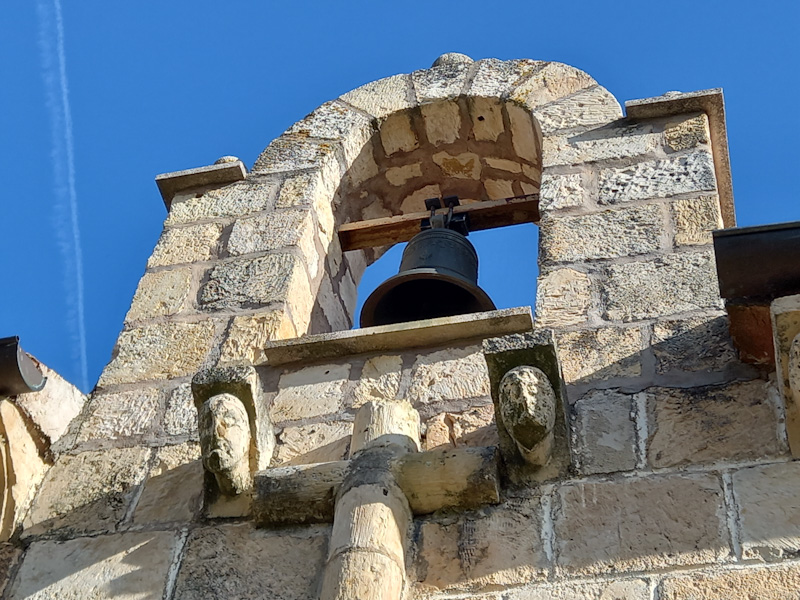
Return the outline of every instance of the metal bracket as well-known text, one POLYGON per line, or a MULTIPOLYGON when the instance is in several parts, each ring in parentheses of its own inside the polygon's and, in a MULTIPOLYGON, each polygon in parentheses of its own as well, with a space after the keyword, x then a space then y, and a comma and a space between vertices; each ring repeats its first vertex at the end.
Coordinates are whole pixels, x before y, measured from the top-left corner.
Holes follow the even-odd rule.
POLYGON ((454 207, 461 205, 457 196, 449 196, 442 198, 431 198, 425 200, 426 209, 430 211, 430 217, 426 218, 421 221, 420 230, 423 231, 434 228, 444 228, 453 230, 465 236, 469 235, 469 217, 467 213, 454 215, 453 211, 454 207), (440 210, 444 207, 447 207, 447 213, 437 213, 436 210, 440 210))

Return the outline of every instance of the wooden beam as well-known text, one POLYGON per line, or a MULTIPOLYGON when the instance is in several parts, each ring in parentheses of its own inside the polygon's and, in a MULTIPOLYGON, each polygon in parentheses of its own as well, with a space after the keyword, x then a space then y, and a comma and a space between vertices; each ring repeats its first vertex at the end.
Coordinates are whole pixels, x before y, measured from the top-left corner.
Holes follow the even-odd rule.
MULTIPOLYGON (((389 217, 344 224, 339 229, 340 242, 343 251, 376 247, 408 241, 420 231, 420 222, 430 216, 430 212, 418 212, 389 217)), ((470 231, 476 231, 529 222, 539 222, 539 197, 537 193, 526 196, 497 200, 471 203, 454 207, 454 214, 468 214, 470 231)), ((437 213, 442 215, 447 209, 440 209, 437 213)))

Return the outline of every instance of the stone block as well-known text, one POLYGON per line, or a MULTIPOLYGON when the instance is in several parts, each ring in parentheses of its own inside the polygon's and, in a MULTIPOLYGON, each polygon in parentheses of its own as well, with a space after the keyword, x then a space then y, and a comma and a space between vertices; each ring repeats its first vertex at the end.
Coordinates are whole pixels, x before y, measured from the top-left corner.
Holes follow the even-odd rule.
POLYGON ((522 173, 522 164, 516 161, 501 158, 486 157, 482 158, 486 166, 491 168, 510 173, 522 173))
POLYGON ((534 72, 531 76, 519 85, 511 94, 511 98, 523 104, 531 109, 553 102, 584 89, 595 86, 597 82, 587 74, 566 64, 555 62, 540 63, 540 68, 534 72))
POLYGON ((244 362, 250 364, 258 364, 263 362, 263 349, 268 341, 294 338, 298 335, 295 327, 285 309, 278 309, 251 315, 244 315, 233 317, 221 350, 220 362, 244 362))
POLYGON ((561 582, 552 584, 528 586, 502 594, 502 600, 651 600, 650 586, 647 580, 639 579, 624 579, 622 580, 574 583, 575 582, 561 582))
POLYGON ((22 549, 12 544, 4 543, 0 543, 0 595, 2 595, 10 579, 12 573, 16 566, 19 559, 22 554, 22 549))
POLYGON ((532 163, 536 163, 540 161, 541 155, 541 134, 538 130, 529 111, 524 108, 512 103, 508 103, 505 108, 509 118, 512 146, 517 156, 532 163))
POLYGON ((304 170, 340 168, 339 161, 339 141, 317 140, 298 134, 283 134, 282 136, 275 138, 256 160, 251 172, 258 174, 265 174, 304 170))
POLYGON ((790 360, 791 355, 796 353, 796 345, 794 341, 800 333, 800 295, 791 295, 773 300, 770 306, 770 316, 776 365, 776 372, 778 385, 786 410, 786 426, 789 444, 794 458, 800 457, 800 395, 797 382, 800 381, 796 368, 792 368, 797 361, 790 360))
POLYGON ((328 532, 327 528, 308 528, 271 531, 253 528, 250 523, 222 525, 197 529, 191 534, 176 585, 175 597, 184 600, 205 600, 209 598, 234 598, 242 600, 252 600, 264 598, 279 598, 283 600, 316 600, 318 596, 319 577, 325 565, 328 532))
POLYGON ((340 97, 343 101, 380 119, 388 115, 414 106, 413 93, 410 75, 400 74, 366 84, 340 97))
POLYGON ((423 444, 425 450, 444 447, 482 447, 497 446, 499 442, 495 422, 494 407, 489 405, 475 407, 459 413, 440 413, 427 420, 425 424, 425 434, 423 444))
POLYGON ((704 316, 691 318, 659 321, 653 324, 652 348, 656 361, 656 373, 663 374, 675 371, 693 372, 706 371, 720 371, 737 361, 736 350, 732 342, 728 329, 728 320, 723 316, 704 316))
POLYGON ((540 274, 537 284, 536 311, 535 321, 539 327, 558 327, 585 322, 588 317, 588 312, 593 305, 592 294, 592 283, 590 277, 585 273, 569 268, 564 268, 551 271, 545 274, 540 274))
POLYGON ((275 456, 273 462, 278 466, 309 464, 345 460, 348 455, 353 426, 352 422, 328 422, 308 425, 284 427, 278 437, 275 456))
POLYGON ((675 246, 712 244, 712 231, 723 227, 718 197, 714 195, 688 199, 676 200, 671 207, 672 215, 675 231, 675 246))
POLYGON ((341 143, 347 161, 351 162, 358 157, 364 146, 369 140, 373 133, 372 120, 364 114, 336 101, 331 101, 322 105, 306 117, 289 128, 286 133, 290 135, 308 136, 312 138, 334 140, 341 143))
POLYGON ((649 464, 658 468, 694 463, 712 463, 718 461, 750 460, 780 455, 782 451, 778 436, 778 427, 776 409, 769 400, 765 382, 759 380, 712 387, 683 389, 651 388, 647 391, 647 403, 649 434, 647 446, 649 464))
POLYGON ((178 193, 210 187, 217 187, 243 180, 247 177, 247 172, 243 163, 235 157, 225 157, 214 164, 180 171, 160 174, 156 176, 155 180, 167 208, 168 210, 174 197, 178 193))
MULTIPOLYGON (((260 258, 250 259, 239 259, 221 264, 213 268, 200 292, 200 303, 204 308, 213 309, 252 308, 275 302, 280 302, 293 299, 302 302, 309 313, 312 298, 306 273, 300 258, 290 254, 271 254, 260 258)), ((294 316, 302 317, 303 313, 294 316)))
POLYGON ((508 501, 502 505, 467 514, 454 521, 425 520, 419 527, 419 548, 415 567, 420 590, 431 593, 435 590, 471 590, 491 589, 545 579, 548 560, 541 542, 541 510, 539 497, 529 499, 508 501))
POLYGON ((601 291, 605 304, 605 317, 610 320, 631 321, 664 316, 695 310, 720 309, 721 303, 713 254, 709 252, 698 252, 667 255, 646 261, 612 265, 605 270, 606 282, 601 291))
POLYGON ((577 452, 579 456, 580 471, 584 474, 606 473, 633 470, 637 463, 636 450, 637 436, 633 413, 634 396, 613 390, 598 390, 585 395, 574 404, 575 431, 577 439, 577 452))
POLYGON ((423 405, 444 400, 457 400, 489 396, 490 392, 487 368, 480 348, 475 346, 464 348, 457 348, 433 352, 428 354, 418 355, 411 371, 411 381, 406 398, 416 406, 423 405))
POLYGON ((441 197, 441 189, 439 185, 428 185, 416 190, 405 198, 403 200, 400 207, 401 214, 405 214, 417 212, 426 212, 424 201, 429 198, 441 197))
POLYGON ((387 156, 402 152, 409 152, 419 147, 419 141, 415 130, 412 124, 409 113, 405 112, 388 115, 380 126, 380 138, 384 151, 387 156))
POLYGON ((486 194, 489 200, 497 200, 509 198, 516 196, 513 187, 513 181, 502 179, 484 179, 483 183, 486 194))
POLYGON ((396 399, 400 386, 403 362, 400 355, 383 355, 368 358, 365 362, 360 375, 349 399, 349 403, 353 408, 357 408, 369 401, 384 401, 396 399))
POLYGON ((449 101, 441 101, 428 104, 422 104, 420 108, 423 117, 426 135, 429 142, 435 146, 454 143, 459 137, 461 122, 460 108, 457 103, 449 101))
POLYGON ((166 229, 159 240, 147 264, 148 268, 184 263, 193 263, 207 261, 215 257, 217 253, 219 240, 223 229, 222 225, 217 223, 206 223, 204 224, 170 229, 166 229))
POLYGON ((159 317, 176 315, 187 307, 192 280, 191 268, 181 268, 170 270, 146 273, 140 281, 133 299, 131 307, 125 319, 126 323, 159 317))
POLYGON ((588 174, 583 173, 553 174, 545 170, 542 174, 539 209, 543 212, 582 205, 587 197, 588 174))
POLYGON ((739 510, 739 519, 742 550, 744 559, 759 559, 769 561, 796 557, 800 550, 800 521, 796 518, 800 511, 800 463, 789 462, 743 469, 736 472, 732 476, 734 493, 739 510))
POLYGON ((554 520, 557 565, 566 572, 585 576, 630 571, 643 571, 717 562, 729 554, 729 541, 724 519, 723 492, 717 477, 709 475, 674 475, 591 483, 574 483, 561 486, 557 491, 559 504, 554 520))
POLYGON ((177 436, 184 436, 189 439, 198 440, 198 420, 196 407, 195 407, 190 384, 180 384, 170 392, 167 402, 164 420, 164 426, 167 434, 177 436))
POLYGON ((648 155, 660 148, 663 142, 663 134, 655 132, 654 126, 646 123, 636 123, 618 127, 606 126, 578 134, 546 136, 543 140, 543 164, 545 168, 561 165, 574 165, 616 159, 648 155))
POLYGON ((474 75, 469 90, 469 96, 500 97, 505 97, 528 77, 548 63, 526 59, 505 61, 490 58, 477 61, 473 64, 474 75))
POLYGON ((448 98, 453 98, 459 96, 466 83, 471 63, 461 63, 436 66, 429 69, 414 71, 411 75, 416 96, 421 103, 448 98))
POLYGON ((638 377, 641 373, 641 352, 643 347, 641 331, 637 328, 623 328, 606 327, 602 328, 557 333, 558 351, 565 383, 578 383, 622 377, 638 377))
POLYGON ((439 166, 445 176, 450 177, 466 179, 479 179, 481 170, 480 158, 476 153, 466 152, 456 155, 444 151, 432 155, 433 162, 439 166))
POLYGON ((475 97, 468 100, 469 112, 472 123, 472 134, 477 141, 487 141, 496 142, 500 135, 505 132, 505 127, 503 117, 502 105, 500 101, 495 98, 489 98, 475 97))
POLYGON ((659 600, 725 600, 729 599, 778 600, 794 600, 800 587, 800 568, 795 564, 771 568, 719 569, 666 577, 659 586, 659 600))
POLYGON ((599 178, 599 203, 604 204, 615 204, 645 199, 670 197, 679 194, 698 192, 715 192, 716 188, 713 159, 710 153, 705 151, 698 151, 691 154, 643 162, 625 168, 609 168, 601 170, 599 178))
POLYGON ((622 117, 622 111, 620 105, 610 93, 599 85, 578 92, 574 95, 543 106, 534 110, 534 115, 537 119, 544 135, 550 135, 554 132, 568 129, 589 127, 609 123, 622 117))
POLYGON ((292 246, 298 246, 308 261, 311 278, 316 277, 318 256, 314 241, 315 234, 313 217, 310 210, 290 209, 247 219, 240 219, 235 222, 227 243, 227 250, 232 257, 252 253, 269 251, 292 246))
POLYGON ((73 456, 63 455, 46 475, 37 500, 25 521, 23 535, 27 537, 57 530, 67 533, 80 533, 112 531, 123 518, 135 494, 136 488, 145 477, 150 449, 138 447, 86 452, 73 456))
POLYGON ((234 218, 270 209, 274 206, 278 184, 277 180, 267 177, 256 177, 221 188, 207 191, 200 195, 193 193, 176 196, 171 205, 169 214, 165 223, 170 226, 190 223, 201 220, 223 218, 234 218))
POLYGON ((273 402, 271 410, 272 419, 275 423, 319 416, 338 412, 343 407, 344 385, 349 380, 350 364, 329 364, 303 368, 296 371, 284 373, 279 379, 279 390, 273 402))
POLYGON ((422 176, 421 163, 413 163, 408 165, 387 168, 384 174, 389 183, 394 186, 403 186, 410 180, 422 176))
POLYGON ((708 118, 704 113, 699 115, 687 118, 681 117, 668 123, 665 128, 665 138, 668 147, 674 151, 686 150, 700 145, 709 143, 710 138, 708 118))
POLYGON ((159 600, 164 596, 177 538, 173 532, 136 532, 75 539, 63 542, 50 541, 34 542, 28 550, 25 559, 9 592, 9 598, 16 600, 60 600, 76 598, 98 600, 159 600))
POLYGON ((138 440, 156 431, 158 425, 157 416, 163 405, 162 393, 156 389, 148 387, 143 389, 116 393, 94 395, 89 408, 89 415, 82 425, 78 437, 78 443, 92 443, 106 445, 110 442, 121 439, 138 440))
POLYGON ((155 324, 124 331, 119 336, 115 355, 102 373, 98 385, 102 387, 117 384, 179 377, 193 374, 201 365, 212 345, 215 332, 215 323, 209 319, 201 322, 191 323, 178 322, 155 324))
POLYGON ((609 210, 592 214, 576 216, 551 216, 545 212, 540 223, 540 247, 542 252, 541 261, 560 262, 575 262, 640 255, 655 252, 661 249, 664 224, 661 207, 656 205, 646 205, 628 209, 609 210))
POLYGON ((134 514, 133 525, 143 525, 153 523, 175 522, 184 523, 192 521, 199 511, 203 492, 204 473, 199 445, 194 442, 158 448, 134 514))

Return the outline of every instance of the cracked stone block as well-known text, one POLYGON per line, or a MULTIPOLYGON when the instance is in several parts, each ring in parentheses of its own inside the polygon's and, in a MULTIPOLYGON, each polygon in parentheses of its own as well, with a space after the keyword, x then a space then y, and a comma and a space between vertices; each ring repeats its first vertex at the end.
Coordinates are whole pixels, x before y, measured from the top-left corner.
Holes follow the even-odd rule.
POLYGON ((90 407, 90 414, 81 427, 78 437, 78 443, 93 441, 111 441, 127 438, 141 439, 148 434, 153 434, 158 426, 156 418, 162 403, 162 393, 154 388, 108 394, 94 394, 90 407))
POLYGON ((183 263, 190 263, 201 262, 210 260, 216 256, 218 243, 223 229, 222 225, 217 223, 207 223, 205 224, 171 229, 167 229, 160 238, 147 264, 148 268, 183 263))

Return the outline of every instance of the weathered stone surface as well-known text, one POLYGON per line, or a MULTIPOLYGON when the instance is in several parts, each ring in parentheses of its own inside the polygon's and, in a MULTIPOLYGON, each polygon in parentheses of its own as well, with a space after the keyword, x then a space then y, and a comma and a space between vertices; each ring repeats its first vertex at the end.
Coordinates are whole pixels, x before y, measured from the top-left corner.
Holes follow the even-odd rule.
POLYGON ((119 336, 116 354, 103 372, 98 383, 101 387, 115 384, 178 377, 194 373, 201 364, 212 345, 215 332, 215 325, 213 321, 207 320, 195 323, 167 323, 151 325, 124 331, 119 336))
POLYGON ((415 405, 426 404, 442 400, 466 399, 489 395, 489 384, 487 368, 480 348, 472 346, 465 348, 439 351, 418 356, 411 372, 411 382, 407 395, 408 400, 415 405))
POLYGON ((265 304, 292 299, 303 301, 309 311, 312 298, 305 270, 300 259, 292 254, 273 254, 253 259, 240 259, 218 265, 211 271, 208 282, 201 288, 200 301, 203 306, 210 309, 243 308, 257 307, 265 304))
POLYGON ((251 172, 257 174, 276 173, 299 170, 326 169, 338 166, 339 154, 339 141, 321 140, 316 140, 300 134, 285 134, 273 140, 257 159, 254 164, 251 172))
POLYGON ((22 553, 22 549, 12 544, 0 543, 0 595, 3 593, 9 581, 12 571, 15 567, 22 553))
POLYGON ((583 89, 596 85, 596 81, 587 74, 566 64, 555 62, 548 62, 544 63, 538 63, 537 68, 530 77, 520 84, 511 94, 511 98, 526 105, 530 109, 552 102, 583 89))
POLYGON ((406 112, 400 112, 387 116, 380 127, 380 137, 383 148, 387 156, 402 152, 409 152, 419 147, 419 141, 415 130, 411 122, 410 115, 406 112))
POLYGON ((175 597, 184 600, 206 600, 210 598, 235 598, 239 599, 278 598, 282 600, 316 600, 318 596, 318 575, 323 570, 327 544, 327 528, 308 528, 272 531, 255 529, 249 523, 202 528, 194 531, 189 540, 177 582, 175 597))
POLYGON ((636 427, 633 416, 633 396, 613 390, 596 390, 582 397, 574 405, 575 424, 580 467, 580 471, 585 474, 606 473, 631 470, 635 468, 637 463, 636 448, 636 427))
POLYGON ((274 205, 278 185, 277 181, 266 178, 260 178, 256 177, 221 188, 207 191, 198 197, 193 193, 183 195, 179 194, 174 198, 166 221, 166 225, 178 225, 206 219, 237 217, 266 210, 274 205))
POLYGON ((796 517, 800 512, 800 464, 794 462, 784 463, 743 469, 733 474, 734 493, 739 510, 739 521, 741 529, 741 541, 744 558, 771 560, 794 557, 800 552, 800 523, 796 517))
POLYGON ((163 316, 169 316, 179 313, 187 306, 192 280, 191 268, 181 268, 170 270, 146 273, 140 281, 131 305, 125 320, 129 323, 135 321, 163 316))
POLYGON ((443 447, 486 447, 498 445, 497 429, 494 423, 494 407, 489 405, 475 407, 459 413, 440 413, 427 420, 425 424, 425 433, 423 444, 425 450, 443 447))
POLYGON ((622 127, 605 127, 594 129, 584 133, 563 136, 557 135, 548 136, 543 139, 543 164, 544 168, 560 165, 570 165, 645 155, 651 153, 662 144, 663 136, 659 133, 654 133, 653 125, 636 123, 622 127))
POLYGON ((516 161, 501 158, 483 157, 483 161, 487 167, 511 173, 522 173, 522 164, 516 161))
POLYGON ((486 194, 489 200, 496 200, 510 198, 516 196, 513 187, 513 183, 511 180, 493 179, 484 179, 483 183, 486 194))
POLYGON ((225 496, 234 497, 249 491, 252 486, 250 447, 258 445, 252 440, 250 414, 242 399, 231 393, 198 393, 195 376, 193 380, 193 392, 198 410, 198 428, 204 468, 215 477, 219 491, 225 496))
POLYGON ((576 583, 564 582, 548 585, 541 585, 526 587, 508 592, 503 594, 502 600, 651 600, 650 586, 647 581, 640 579, 595 582, 589 583, 576 583))
POLYGON ((646 261, 612 265, 605 270, 607 282, 602 291, 605 302, 605 316, 610 320, 630 321, 669 315, 686 311, 721 308, 717 278, 713 254, 708 252, 667 255, 646 261))
POLYGON ((177 535, 171 532, 143 532, 110 535, 59 542, 51 541, 36 542, 31 545, 10 592, 10 598, 16 600, 116 599, 123 600, 160 600, 164 594, 177 535))
POLYGON ((356 385, 353 389, 350 404, 356 409, 368 401, 394 400, 399 390, 402 373, 402 357, 397 355, 373 356, 365 361, 361 374, 356 385))
MULTIPOLYGON (((268 251, 293 246, 299 246, 306 257, 312 257, 316 259, 317 253, 314 243, 314 224, 311 211, 302 209, 289 209, 247 219, 240 219, 235 222, 227 243, 227 249, 231 256, 237 256, 251 253, 268 251)), ((313 264, 311 276, 316 276, 316 260, 313 264)))
POLYGON ((217 223, 207 223, 205 224, 164 230, 147 264, 148 268, 183 263, 192 263, 210 260, 216 255, 219 240, 223 227, 217 223))
POLYGON ((469 95, 474 96, 497 97, 503 97, 519 85, 528 77, 546 64, 542 61, 536 61, 527 59, 502 61, 497 59, 490 58, 477 61, 473 64, 474 72, 472 82, 469 89, 469 95))
POLYGON ((537 367, 523 365, 513 368, 505 373, 499 384, 498 391, 497 416, 514 442, 521 456, 528 462, 534 465, 544 465, 549 461, 552 444, 552 433, 555 423, 558 400, 546 374, 537 367))
POLYGON ((780 455, 781 448, 777 435, 777 418, 775 409, 769 401, 765 382, 760 380, 715 387, 684 389, 650 388, 647 394, 648 418, 649 423, 648 456, 649 463, 656 468, 692 463, 705 463, 723 460, 745 460, 780 455))
POLYGON ((416 71, 411 74, 413 83, 417 98, 422 103, 439 99, 457 97, 465 85, 471 63, 455 64, 437 65, 429 69, 416 71))
POLYGON ((712 231, 723 227, 718 196, 702 196, 698 198, 677 200, 673 203, 671 208, 675 231, 675 245, 703 245, 712 243, 712 231))
POLYGON ((505 127, 503 119, 502 103, 495 98, 488 98, 476 97, 470 99, 468 104, 472 125, 472 135, 479 141, 496 141, 501 134, 505 131, 505 127))
POLYGON ((521 158, 534 163, 540 160, 541 150, 541 134, 537 130, 532 119, 530 112, 524 108, 512 103, 508 103, 505 108, 509 119, 511 133, 512 145, 517 155, 521 158))
POLYGON ((91 401, 90 414, 81 427, 78 437, 78 443, 93 441, 97 442, 112 441, 125 438, 140 439, 148 433, 153 433, 157 425, 156 417, 162 404, 162 393, 153 387, 139 390, 108 394, 96 394, 91 401))
POLYGON ((735 598, 761 600, 794 600, 800 587, 800 568, 795 564, 772 568, 754 568, 730 570, 718 570, 668 577, 660 584, 660 600, 725 600, 735 598))
POLYGON ((639 163, 629 167, 604 169, 600 172, 599 189, 599 203, 604 204, 614 204, 643 199, 668 197, 683 193, 710 191, 716 191, 716 186, 713 159, 710 153, 699 151, 692 154, 639 163))
POLYGON ((434 145, 449 144, 454 142, 458 139, 461 125, 460 107, 455 102, 443 101, 428 104, 424 104, 420 107, 424 122, 426 136, 429 142, 434 145))
POLYGON ((322 593, 319 600, 338 600, 342 598, 357 598, 361 600, 395 600, 400 598, 405 583, 402 569, 398 563, 385 555, 375 552, 346 552, 330 559, 326 567, 326 571, 322 586, 322 593))
POLYGON ((715 563, 728 554, 728 534, 724 523, 723 492, 716 477, 710 475, 676 476, 569 484, 559 488, 560 507, 555 516, 556 555, 558 565, 566 571, 587 575, 614 572, 663 569, 671 566, 715 563))
POLYGON ((349 377, 350 364, 331 364, 305 368, 284 374, 280 377, 278 393, 273 402, 271 412, 273 422, 278 422, 308 418, 338 412, 343 406, 343 388, 349 377))
POLYGON ((36 503, 24 524, 26 537, 58 529, 79 533, 102 531, 112 531, 123 517, 134 494, 134 489, 145 477, 150 450, 146 448, 112 448, 107 450, 86 452, 73 456, 62 456, 46 475, 36 503))
POLYGON ((674 151, 684 150, 695 147, 700 144, 707 144, 710 139, 708 117, 703 113, 693 117, 680 119, 669 123, 665 128, 665 137, 667 145, 674 151))
MULTIPOLYGON (((792 454, 795 458, 800 457, 800 387, 797 383, 800 379, 800 374, 796 365, 797 345, 795 341, 800 333, 800 295, 790 295, 773 300, 770 306, 770 316, 778 385, 785 406, 786 416, 786 428, 789 444, 792 454)), ((758 320, 752 319, 755 323, 763 323, 763 319, 758 320)))
POLYGON ((445 176, 466 179, 479 179, 481 169, 480 158, 476 153, 466 152, 455 155, 443 151, 432 155, 433 162, 439 166, 445 176))
POLYGON ((193 440, 198 440, 197 421, 197 411, 195 407, 190 385, 191 384, 182 384, 171 391, 167 401, 164 422, 165 430, 169 435, 184 436, 193 440))
POLYGON ((220 360, 224 362, 244 362, 250 364, 258 364, 263 362, 263 349, 268 341, 293 338, 297 336, 297 332, 285 309, 277 309, 271 311, 250 315, 237 316, 233 318, 223 345, 220 360))
POLYGON ((403 200, 400 207, 402 214, 417 212, 425 212, 426 208, 424 202, 426 199, 441 196, 441 189, 439 185, 428 185, 414 191, 403 200))
POLYGON ((656 322, 653 326, 652 347, 656 360, 656 372, 660 374, 676 371, 715 371, 723 369, 737 360, 736 351, 728 330, 728 320, 723 316, 716 317, 698 317, 687 319, 668 320, 656 322))
POLYGON ((384 175, 391 185, 397 186, 401 186, 411 179, 422 176, 421 163, 412 163, 412 164, 401 166, 387 168, 384 175))
POLYGON ((336 140, 341 143, 347 160, 351 162, 358 156, 361 150, 373 132, 372 120, 362 113, 344 105, 340 102, 332 101, 322 105, 310 114, 287 130, 287 134, 292 135, 307 136, 320 139, 336 140))
POLYGON ((420 527, 420 538, 416 569, 421 591, 432 591, 436 589, 463 589, 476 590, 543 580, 546 576, 547 557, 540 541, 541 523, 541 510, 538 497, 532 499, 509 501, 502 505, 462 516, 455 522, 423 521, 420 527))
POLYGON ((540 224, 540 247, 542 251, 541 261, 562 262, 572 262, 640 255, 657 251, 661 248, 664 225, 661 207, 656 205, 647 205, 628 209, 610 210, 587 215, 573 216, 551 216, 545 212, 540 224))
POLYGON ((565 381, 569 383, 582 383, 595 380, 603 380, 618 377, 634 377, 641 374, 641 363, 642 337, 639 328, 623 328, 605 327, 557 334, 559 357, 565 381))
POLYGON ((548 135, 554 132, 566 129, 594 126, 611 122, 620 118, 622 114, 620 105, 609 92, 600 86, 596 86, 579 92, 573 96, 559 100, 536 109, 534 113, 541 127, 543 134, 548 135))
POLYGON ((204 474, 200 459, 200 448, 195 442, 178 445, 161 447, 157 452, 134 514, 134 525, 141 525, 151 523, 176 522, 187 522, 192 520, 199 511, 203 490, 204 474))
POLYGON ((565 268, 556 270, 540 275, 537 285, 536 310, 536 322, 538 326, 547 327, 556 327, 580 323, 587 320, 589 310, 592 306, 592 283, 590 277, 584 273, 573 269, 565 268))
POLYGON ((347 459, 353 427, 351 422, 329 422, 293 427, 285 427, 278 436, 275 456, 273 460, 276 465, 295 465, 328 462, 347 459))
POLYGON ((380 119, 392 113, 410 108, 414 105, 410 75, 400 74, 366 84, 340 97, 345 102, 367 112, 380 119))
POLYGON ((583 173, 553 174, 545 170, 542 174, 539 209, 543 212, 582 205, 587 197, 587 183, 588 175, 583 173))

